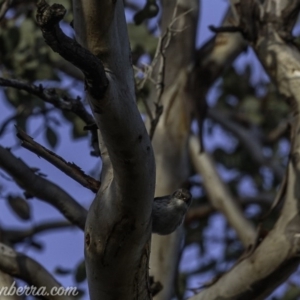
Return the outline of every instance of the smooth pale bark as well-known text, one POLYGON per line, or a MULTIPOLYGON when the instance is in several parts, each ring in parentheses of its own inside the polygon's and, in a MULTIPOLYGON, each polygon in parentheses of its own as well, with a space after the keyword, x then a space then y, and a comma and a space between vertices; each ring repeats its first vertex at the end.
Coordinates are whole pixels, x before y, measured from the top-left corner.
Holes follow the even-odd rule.
MULTIPOLYGON (((220 33, 210 40, 199 50, 194 50, 195 42, 196 12, 198 3, 191 1, 186 1, 184 5, 186 12, 194 6, 193 15, 189 14, 181 20, 186 26, 183 34, 178 34, 173 40, 166 52, 166 73, 165 82, 166 86, 170 86, 168 95, 163 98, 164 112, 162 119, 170 111, 173 115, 169 115, 165 121, 161 120, 156 130, 153 141, 157 167, 157 174, 156 195, 158 196, 169 193, 187 180, 189 173, 189 162, 187 144, 187 138, 189 134, 189 114, 194 106, 200 115, 205 114, 205 108, 202 104, 205 100, 205 96, 210 87, 222 73, 245 48, 247 44, 240 34, 220 33), (186 73, 179 71, 185 69, 186 73), (188 93, 186 89, 191 89, 188 93)), ((174 285, 174 277, 178 255, 180 248, 180 231, 164 238, 154 235, 152 241, 152 253, 150 261, 150 272, 155 278, 163 283, 165 289, 154 298, 160 300, 170 299, 174 285)), ((162 36, 170 22, 174 9, 175 1, 163 1, 162 36)), ((227 25, 232 22, 232 15, 228 11, 222 24, 227 25)), ((152 95, 151 99, 156 98, 152 95)))
POLYGON ((200 153, 200 142, 198 138, 192 135, 189 140, 189 145, 191 157, 195 170, 199 173, 203 180, 203 185, 213 207, 224 214, 228 222, 236 232, 238 237, 241 241, 245 249, 255 244, 257 233, 252 223, 246 219, 241 208, 236 201, 228 188, 224 183, 217 172, 216 167, 211 156, 204 152, 200 153))
POLYGON ((91 299, 122 299, 127 300, 151 298, 148 280, 148 262, 150 254, 151 221, 152 203, 154 195, 155 181, 155 171, 154 158, 150 140, 135 103, 134 79, 131 63, 131 56, 124 13, 123 1, 109 1, 83 0, 73 1, 74 15, 74 25, 77 38, 83 46, 87 48, 100 59, 106 69, 106 76, 109 82, 108 88, 102 99, 95 99, 91 95, 87 95, 104 143, 107 149, 107 159, 101 187, 89 211, 86 225, 85 238, 85 254, 90 295, 91 299), (113 169, 113 178, 110 171, 110 163, 113 169))
MULTIPOLYGON (((195 42, 198 14, 198 0, 179 1, 165 0, 162 3, 162 15, 161 34, 163 37, 170 28, 174 31, 171 38, 169 46, 165 48, 165 71, 163 81, 165 86, 161 99, 161 105, 163 105, 163 113, 156 128, 152 142, 156 161, 156 170, 157 174, 155 196, 161 196, 170 194, 180 187, 188 179, 190 169, 188 157, 187 141, 190 127, 190 112, 191 98, 188 90, 190 66, 193 62, 195 53, 195 42)), ((182 229, 180 228, 175 232, 168 236, 164 236, 152 235, 152 242, 150 264, 150 274, 154 276, 154 280, 161 282, 164 289, 153 298, 157 300, 164 300, 171 299, 174 292, 174 283, 182 238, 182 229)), ((157 92, 154 90, 150 100, 152 103, 157 101, 157 92)), ((156 78, 159 82, 159 64, 155 66, 156 78)))

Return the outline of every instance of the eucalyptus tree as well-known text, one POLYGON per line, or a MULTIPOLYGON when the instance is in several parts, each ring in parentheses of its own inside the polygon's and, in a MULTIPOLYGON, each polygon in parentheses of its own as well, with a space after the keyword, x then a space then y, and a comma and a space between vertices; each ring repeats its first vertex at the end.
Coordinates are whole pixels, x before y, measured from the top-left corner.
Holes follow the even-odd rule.
MULTIPOLYGON (((300 57, 298 41, 292 34, 300 8, 300 1, 274 0, 231 0, 221 26, 209 26, 216 35, 199 48, 195 48, 200 4, 198 0, 161 1, 147 0, 142 8, 135 2, 85 0, 52 4, 45 1, 4 1, 0 5, 1 84, 7 101, 14 106, 16 113, 2 122, 0 130, 1 136, 12 122, 17 123, 17 136, 22 146, 47 160, 67 175, 96 194, 89 211, 63 187, 56 185, 30 166, 30 162, 17 158, 13 150, 0 145, 0 167, 24 192, 24 196, 8 194, 2 196, 23 221, 31 218, 27 199, 34 197, 53 205, 68 221, 41 224, 29 231, 2 228, 0 232, 0 286, 11 286, 15 276, 36 287, 45 287, 47 291, 61 286, 55 277, 33 259, 15 250, 16 245, 46 230, 74 226, 84 231, 85 259, 76 272, 86 270, 90 299, 160 299, 184 298, 189 289, 188 279, 211 270, 216 276, 211 281, 196 289, 190 299, 264 299, 297 270, 299 262, 300 229, 299 208, 299 92, 300 57), (72 125, 74 139, 88 134, 93 154, 102 161, 101 178, 92 177, 35 141, 25 132, 28 120, 39 115, 49 120, 53 109, 63 112, 61 117, 72 125), (203 261, 195 271, 183 273, 179 269, 179 261, 187 246, 198 247, 204 257, 209 251, 209 238, 204 233, 214 214, 221 216, 227 225, 222 243, 224 249, 223 258, 203 261), (248 48, 252 48, 272 82, 251 83, 251 66, 239 75, 233 66, 234 59, 248 48), (59 73, 84 83, 85 102, 65 90, 45 87, 45 80, 60 81, 59 73), (222 139, 231 142, 231 150, 216 146, 209 153, 205 143, 221 127, 222 139), (208 92, 220 77, 218 98, 213 108, 206 100, 208 92), (234 170, 235 175, 225 181, 218 172, 217 163, 228 170, 234 170), (254 195, 245 198, 246 191, 241 187, 247 178, 255 188, 254 195), (159 39, 149 20, 154 17, 159 19, 159 39), (125 9, 134 13, 134 24, 126 24, 125 9), (222 261, 231 264, 225 273, 220 273, 222 261), (69 38, 63 30, 74 28, 75 37, 69 38), (257 207, 255 215, 249 218, 246 209, 257 207), (290 146, 289 154, 279 149, 288 141, 290 146), (149 66, 141 63, 146 55, 150 60, 149 66), (190 210, 191 196, 189 190, 195 195, 190 210), (73 13, 66 14, 66 8, 72 8, 73 13), (185 215, 184 227, 179 227, 185 215)), ((45 135, 54 149, 57 142, 56 131, 46 122, 45 135)), ((298 286, 287 289, 296 297, 300 294, 298 286)), ((51 295, 50 299, 73 297, 51 295)))

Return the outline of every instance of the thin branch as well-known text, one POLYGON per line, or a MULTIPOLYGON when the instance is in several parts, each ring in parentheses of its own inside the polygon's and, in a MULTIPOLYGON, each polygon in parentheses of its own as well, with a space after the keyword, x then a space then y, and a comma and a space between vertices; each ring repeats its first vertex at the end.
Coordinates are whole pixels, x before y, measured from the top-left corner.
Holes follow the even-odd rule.
POLYGON ((67 193, 58 186, 42 177, 38 175, 20 159, 16 158, 9 150, 0 146, 0 168, 4 169, 7 173, 11 175, 17 184, 29 194, 42 200, 57 208, 71 223, 76 225, 83 230, 84 230, 87 211, 79 204, 67 193))
POLYGON ((43 233, 47 231, 58 230, 56 229, 74 228, 74 226, 72 223, 65 221, 50 221, 52 222, 47 222, 36 225, 31 228, 25 230, 21 229, 3 229, 3 234, 8 242, 13 244, 22 242, 25 240, 23 239, 31 238, 38 234, 43 233))
POLYGON ((53 294, 54 288, 62 288, 61 284, 59 284, 53 276, 42 266, 37 262, 29 257, 23 254, 19 253, 15 251, 11 248, 1 243, 0 244, 0 269, 5 272, 14 277, 19 278, 26 282, 31 286, 36 288, 36 292, 40 288, 45 290, 46 294, 43 296, 47 299, 52 300, 68 300, 75 299, 75 296, 61 295, 61 296, 53 294))
POLYGON ((179 20, 185 16, 193 11, 193 9, 189 9, 181 14, 177 15, 177 3, 174 8, 173 15, 170 23, 167 27, 163 35, 159 39, 158 43, 154 57, 150 66, 147 66, 146 71, 143 78, 137 85, 137 89, 142 89, 144 86, 147 80, 149 80, 155 84, 156 88, 156 93, 157 97, 154 103, 154 117, 151 111, 147 102, 143 99, 144 104, 146 108, 147 114, 150 119, 150 124, 149 135, 151 140, 152 140, 157 126, 159 122, 160 118, 163 113, 162 97, 164 93, 165 89, 165 85, 166 59, 166 52, 169 46, 172 39, 176 34, 180 33, 185 30, 185 28, 177 29, 174 28, 174 24, 179 20), (152 76, 154 70, 157 65, 158 67, 156 74, 157 79, 155 81, 152 76))
POLYGON ((10 87, 15 88, 19 90, 23 90, 35 96, 48 103, 49 103, 62 110, 72 112, 82 119, 86 124, 92 124, 95 122, 93 116, 89 113, 88 113, 83 104, 80 100, 80 96, 75 99, 68 96, 59 96, 56 91, 56 90, 51 88, 49 89, 44 88, 43 85, 35 85, 12 79, 6 79, 0 77, 0 86, 6 87, 10 87))
POLYGON ((151 125, 149 133, 151 141, 152 140, 157 126, 159 122, 160 118, 163 113, 162 97, 165 90, 165 85, 166 59, 166 52, 169 46, 173 36, 185 30, 186 28, 177 29, 173 28, 174 24, 181 18, 182 18, 193 11, 193 9, 188 10, 181 14, 177 15, 178 4, 176 4, 174 8, 173 17, 168 27, 167 28, 165 33, 159 40, 156 53, 152 63, 153 68, 157 64, 157 60, 159 60, 157 75, 156 85, 157 99, 154 103, 155 107, 155 117, 151 121, 151 125))
POLYGON ((199 140, 195 136, 191 136, 189 142, 190 153, 192 161, 194 167, 203 179, 203 184, 210 200, 213 206, 225 215, 230 225, 233 227, 246 249, 250 246, 253 245, 256 237, 256 232, 251 222, 246 219, 242 211, 228 189, 222 181, 217 172, 211 157, 205 152, 199 153, 199 140))
POLYGON ((68 162, 61 157, 41 145, 33 140, 33 138, 28 135, 20 128, 16 126, 17 130, 17 137, 22 141, 21 146, 38 155, 42 157, 53 165, 59 169, 64 173, 79 183, 86 188, 87 188, 96 193, 100 187, 100 182, 96 180, 90 176, 86 175, 76 164, 68 162))
POLYGON ((242 28, 235 26, 230 26, 216 27, 212 25, 208 26, 208 27, 212 32, 217 33, 228 32, 233 33, 238 32, 243 33, 242 28))

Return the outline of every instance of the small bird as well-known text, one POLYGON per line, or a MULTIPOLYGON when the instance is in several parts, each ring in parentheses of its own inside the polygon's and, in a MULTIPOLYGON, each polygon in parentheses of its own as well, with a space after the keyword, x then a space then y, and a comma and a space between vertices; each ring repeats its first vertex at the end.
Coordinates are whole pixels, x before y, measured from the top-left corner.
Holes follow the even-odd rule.
POLYGON ((184 189, 178 189, 171 195, 160 197, 154 198, 152 214, 152 233, 156 233, 162 235, 167 235, 171 233, 177 229, 182 223, 186 213, 191 203, 192 199, 192 195, 188 190, 184 189))

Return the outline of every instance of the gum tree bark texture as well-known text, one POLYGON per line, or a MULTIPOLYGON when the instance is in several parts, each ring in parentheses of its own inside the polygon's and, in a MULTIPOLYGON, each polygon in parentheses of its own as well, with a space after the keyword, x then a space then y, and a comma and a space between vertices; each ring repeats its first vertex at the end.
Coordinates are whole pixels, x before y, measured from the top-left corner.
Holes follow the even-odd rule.
MULTIPOLYGON (((179 1, 165 0, 161 2, 162 6, 162 14, 161 35, 171 34, 169 45, 163 45, 165 59, 158 60, 158 64, 154 68, 157 84, 162 79, 164 86, 164 90, 160 100, 163 107, 163 113, 160 118, 153 137, 152 143, 155 155, 157 177, 155 195, 160 196, 166 195, 171 193, 182 185, 188 178, 190 169, 189 165, 187 144, 191 120, 190 117, 191 112, 189 108, 191 101, 188 88, 190 67, 193 63, 195 52, 195 42, 198 14, 198 0, 179 1), (164 73, 162 78, 160 72, 161 68, 161 64, 164 64, 164 73)), ((174 281, 180 249, 180 243, 182 239, 182 230, 180 227, 177 231, 170 235, 166 236, 152 235, 152 241, 150 263, 150 274, 158 281, 162 283, 164 289, 153 299, 160 300, 171 299, 174 291, 174 281)), ((150 103, 158 101, 157 92, 155 89, 150 97, 150 103)))
POLYGON ((78 41, 100 59, 103 64, 108 82, 108 87, 102 98, 98 98, 88 93, 87 97, 90 103, 107 152, 102 173, 101 187, 90 209, 87 219, 85 234, 85 253, 90 295, 91 299, 151 299, 151 295, 148 281, 148 264, 150 252, 151 222, 152 201, 154 196, 155 178, 154 158, 150 140, 137 108, 135 101, 134 80, 125 18, 124 14, 123 1, 107 1, 84 0, 73 1, 74 15, 74 25, 78 41))

